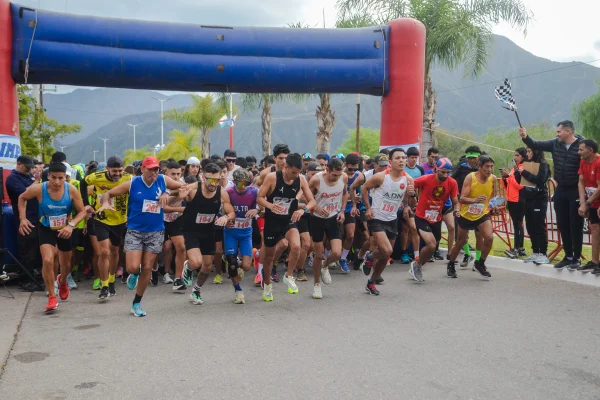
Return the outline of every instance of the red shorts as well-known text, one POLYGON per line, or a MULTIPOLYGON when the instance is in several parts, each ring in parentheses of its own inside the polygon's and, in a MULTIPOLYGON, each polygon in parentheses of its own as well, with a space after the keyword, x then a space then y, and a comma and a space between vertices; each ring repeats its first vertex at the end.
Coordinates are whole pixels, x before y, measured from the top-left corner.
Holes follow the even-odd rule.
POLYGON ((260 232, 263 232, 264 230, 265 221, 264 217, 258 217, 257 220, 257 224, 260 232))

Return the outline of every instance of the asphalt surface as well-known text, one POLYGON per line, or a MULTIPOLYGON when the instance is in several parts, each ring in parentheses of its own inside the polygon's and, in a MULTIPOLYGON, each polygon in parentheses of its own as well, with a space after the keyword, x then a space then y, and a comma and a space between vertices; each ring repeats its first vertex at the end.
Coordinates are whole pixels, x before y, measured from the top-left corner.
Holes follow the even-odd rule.
MULTIPOLYGON (((600 355, 599 288, 495 268, 490 269, 494 279, 486 281, 470 270, 458 270, 459 279, 446 279, 444 263, 429 264, 424 271, 425 282, 421 285, 408 279, 407 266, 394 264, 386 270, 380 296, 369 296, 364 289, 366 279, 360 270, 346 275, 332 273, 333 285, 323 287, 323 300, 312 300, 312 282, 299 282, 300 294, 288 295, 282 282, 274 284, 275 302, 265 303, 247 275, 243 283, 247 304, 233 305, 233 289, 226 278, 223 285, 206 284, 203 293, 205 305, 192 306, 187 295, 173 294, 169 285, 150 286, 142 303, 149 316, 137 319, 128 312, 134 295, 119 283, 117 296, 100 305, 89 280, 50 316, 43 312, 47 297, 40 293, 33 294, 25 312, 16 341, 0 380, 0 399, 187 399, 193 396, 216 399, 600 399, 600 355)), ((0 299, 3 305, 13 300, 0 299)))

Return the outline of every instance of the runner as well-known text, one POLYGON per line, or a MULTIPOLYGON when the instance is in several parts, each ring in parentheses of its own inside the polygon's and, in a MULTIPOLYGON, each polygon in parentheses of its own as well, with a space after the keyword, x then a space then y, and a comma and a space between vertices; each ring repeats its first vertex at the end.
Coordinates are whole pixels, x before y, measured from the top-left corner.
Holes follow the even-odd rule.
MULTIPOLYGON (((157 256, 161 251, 164 238, 164 214, 163 207, 167 204, 168 196, 165 189, 176 190, 181 189, 184 184, 159 173, 159 162, 155 157, 149 156, 142 161, 141 174, 104 193, 101 200, 101 206, 97 213, 112 209, 112 198, 129 193, 129 208, 124 248, 126 255, 126 268, 129 275, 127 279, 127 286, 129 290, 137 289, 130 312, 137 317, 147 316, 141 307, 141 301, 146 288, 150 282, 151 272, 156 264, 157 256)), ((195 188, 195 185, 190 185, 180 191, 185 194, 190 188, 195 188)))
POLYGON ((478 163, 479 168, 478 172, 473 172, 465 178, 462 189, 460 199, 461 206, 460 213, 458 220, 458 239, 450 255, 450 260, 447 265, 447 275, 451 278, 456 278, 455 262, 461 248, 467 243, 470 230, 475 230, 479 232, 482 241, 481 252, 481 258, 474 263, 474 267, 483 277, 490 278, 491 274, 486 270, 485 261, 491 249, 493 242, 493 231, 489 213, 489 200, 494 197, 497 190, 497 179, 492 173, 494 165, 494 160, 488 156, 479 156, 478 163))
POLYGON ((310 230, 315 250, 315 255, 313 263, 314 275, 313 299, 322 299, 322 290, 320 282, 321 273, 325 284, 331 284, 331 277, 327 266, 339 260, 342 255, 342 236, 339 225, 344 222, 345 213, 342 209, 342 205, 346 205, 348 194, 347 190, 348 180, 348 175, 343 172, 343 162, 338 158, 332 158, 326 167, 326 171, 317 174, 310 179, 309 186, 317 202, 312 211, 310 230), (331 250, 323 266, 324 250, 323 240, 326 235, 329 241, 331 250))
MULTIPOLYGON (((223 276, 227 271, 226 267, 224 264, 224 250, 223 246, 224 236, 224 227, 216 224, 213 227, 215 231, 215 238, 216 246, 213 261, 216 273, 212 283, 215 284, 222 284, 223 276)), ((217 159, 213 161, 220 169, 219 177, 220 175, 220 184, 223 192, 228 187, 233 187, 233 183, 228 180, 228 172, 226 163, 221 159, 217 159)), ((217 220, 221 215, 223 210, 219 210, 216 215, 217 220)))
POLYGON ((183 223, 182 227, 188 259, 184 264, 183 280, 186 286, 192 286, 192 271, 201 268, 198 274, 197 281, 190 296, 193 305, 200 305, 204 303, 201 293, 201 288, 206 281, 212 271, 213 261, 216 250, 216 243, 215 238, 216 234, 215 225, 223 227, 228 221, 235 221, 236 215, 232 207, 229 196, 221 185, 221 170, 217 164, 209 163, 204 168, 203 180, 187 193, 185 198, 186 206, 182 216, 183 223), (222 204, 224 215, 218 218, 217 214, 221 208, 222 204))
MULTIPOLYGON (((353 204, 351 200, 347 200, 345 205, 344 226, 344 234, 343 247, 340 261, 339 261, 342 272, 349 272, 350 270, 347 264, 346 258, 351 249, 354 242, 357 226, 362 223, 360 218, 360 214, 356 216, 352 215, 353 204)), ((347 186, 347 193, 349 193, 353 182, 357 180, 362 175, 359 170, 361 158, 355 154, 349 154, 346 160, 346 166, 345 171, 347 186)), ((356 186, 353 190, 358 194, 360 189, 356 186)), ((362 207, 361 202, 356 207, 362 207)))
MULTIPOLYGON (((402 264, 408 264, 420 254, 419 238, 415 224, 414 213, 415 209, 410 211, 409 218, 406 222, 401 224, 402 228, 400 248, 401 250, 400 260, 402 264), (409 239, 412 246, 413 253, 409 255, 409 239)), ((407 151, 407 165, 405 169, 406 173, 414 179, 416 179, 425 174, 423 167, 418 164, 420 156, 419 150, 415 147, 410 147, 407 151)))
POLYGON ((287 155, 283 171, 272 172, 267 175, 260 189, 257 200, 258 204, 266 209, 265 217, 264 240, 264 276, 264 290, 261 298, 266 301, 273 301, 273 296, 271 278, 271 271, 276 253, 276 245, 286 239, 290 247, 287 271, 284 276, 284 282, 288 287, 288 293, 299 293, 293 275, 293 271, 299 255, 300 241, 297 225, 298 220, 302 217, 304 210, 298 208, 297 194, 302 190, 308 201, 305 207, 309 210, 313 209, 315 201, 304 177, 300 175, 302 164, 301 156, 296 153, 287 155))
MULTIPOLYGON (((363 185, 361 190, 364 204, 365 204, 369 230, 377 247, 371 255, 374 266, 371 276, 366 285, 366 289, 370 294, 379 295, 375 282, 381 275, 393 250, 393 246, 398 234, 397 213, 401 205, 404 205, 404 217, 407 218, 409 213, 407 192, 410 196, 415 196, 412 178, 404 172, 406 160, 406 154, 402 148, 396 148, 390 151, 391 169, 376 174, 363 185), (372 204, 369 203, 369 193, 372 189, 372 204)), ((367 276, 371 269, 366 258, 362 268, 367 276)))
POLYGON ((58 286, 58 293, 61 300, 67 300, 70 293, 67 278, 71 269, 72 247, 71 237, 73 230, 87 215, 80 195, 75 187, 66 182, 66 166, 58 162, 50 164, 47 175, 48 180, 41 184, 37 183, 30 186, 19 196, 18 207, 20 220, 19 233, 24 236, 30 233, 34 226, 26 217, 27 200, 37 199, 39 203, 38 217, 40 218, 40 225, 38 229, 38 237, 42 259, 42 274, 48 293, 48 300, 46 312, 56 310, 58 306, 54 284, 55 280, 54 267, 57 253, 60 271, 56 279, 58 286), (69 221, 72 208, 77 210, 77 215, 69 221))
MULTIPOLYGON (((186 251, 182 228, 183 219, 181 217, 185 207, 181 203, 177 196, 171 196, 168 205, 164 207, 165 234, 163 247, 164 259, 165 273, 163 277, 163 283, 168 284, 173 283, 172 291, 178 292, 187 290, 182 278, 183 270, 183 266, 186 259, 186 251), (175 268, 174 281, 169 274, 173 259, 173 252, 175 255, 175 268)), ((165 175, 175 181, 180 182, 182 173, 179 163, 172 161, 168 163, 165 175)))
POLYGON ((410 268, 409 273, 417 282, 423 282, 422 272, 421 268, 432 256, 441 237, 441 232, 443 213, 447 199, 451 199, 455 212, 455 216, 460 216, 457 197, 458 193, 458 186, 455 180, 449 176, 452 170, 452 162, 447 158, 441 158, 436 161, 433 174, 425 175, 414 180, 414 185, 415 189, 420 189, 420 198, 417 204, 415 222, 418 234, 426 245, 421 250, 419 259, 412 262, 410 268))
POLYGON ((101 208, 100 199, 107 191, 116 187, 125 182, 130 181, 132 177, 124 171, 124 160, 120 157, 115 155, 108 158, 107 163, 107 169, 87 175, 82 181, 80 187, 80 193, 87 211, 95 215, 89 226, 88 233, 95 253, 98 258, 98 266, 101 283, 101 290, 99 296, 99 301, 104 301, 110 296, 116 296, 115 281, 116 271, 118 263, 120 247, 124 236, 127 219, 128 201, 128 194, 124 193, 111 199, 111 210, 107 209, 102 212, 96 212, 101 208), (93 186, 92 198, 95 199, 93 206, 88 203, 88 186, 93 186))
POLYGON ((232 173, 235 186, 225 189, 228 195, 236 215, 234 221, 229 221, 226 226, 224 232, 224 243, 227 268, 235 291, 234 304, 245 304, 244 295, 240 283, 243 278, 244 273, 250 270, 252 262, 252 221, 258 213, 256 202, 258 192, 258 188, 250 185, 250 174, 245 169, 237 169, 232 173), (242 257, 241 270, 238 265, 238 248, 242 257))

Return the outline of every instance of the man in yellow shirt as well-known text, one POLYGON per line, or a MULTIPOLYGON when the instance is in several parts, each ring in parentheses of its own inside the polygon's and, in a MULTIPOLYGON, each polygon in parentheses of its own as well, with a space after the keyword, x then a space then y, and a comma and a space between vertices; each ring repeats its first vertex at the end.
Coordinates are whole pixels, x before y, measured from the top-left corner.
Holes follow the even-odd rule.
POLYGON ((88 227, 88 232, 95 253, 98 258, 98 268, 102 286, 99 298, 102 302, 110 296, 115 296, 116 292, 114 283, 119 254, 119 249, 124 237, 126 227, 128 206, 128 194, 123 194, 111 199, 111 206, 114 210, 105 210, 99 213, 95 213, 101 206, 99 199, 106 192, 124 182, 131 180, 131 175, 124 171, 124 162, 122 158, 116 155, 108 158, 106 169, 87 175, 81 183, 80 191, 87 211, 94 213, 94 219, 88 227), (93 204, 88 204, 87 191, 88 186, 94 186, 92 197, 93 204))
POLYGON ((474 230, 478 231, 483 240, 480 260, 475 262, 474 267, 483 277, 490 278, 491 274, 486 270, 485 261, 491 249, 493 241, 493 231, 490 217, 489 202, 492 197, 497 193, 497 178, 492 174, 494 165, 494 161, 490 156, 479 156, 478 163, 478 171, 470 173, 465 179, 461 192, 460 201, 461 205, 460 214, 458 221, 458 239, 450 254, 447 269, 447 276, 450 278, 456 278, 455 263, 460 249, 467 243, 469 231, 474 230))

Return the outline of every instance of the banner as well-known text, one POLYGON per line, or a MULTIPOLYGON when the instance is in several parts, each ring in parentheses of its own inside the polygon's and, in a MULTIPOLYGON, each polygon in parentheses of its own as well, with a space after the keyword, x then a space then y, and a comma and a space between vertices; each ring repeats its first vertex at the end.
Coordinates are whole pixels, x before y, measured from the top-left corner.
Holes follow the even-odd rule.
POLYGON ((0 134, 0 166, 5 170, 12 170, 15 168, 17 159, 21 154, 20 138, 12 135, 4 134, 0 134))

